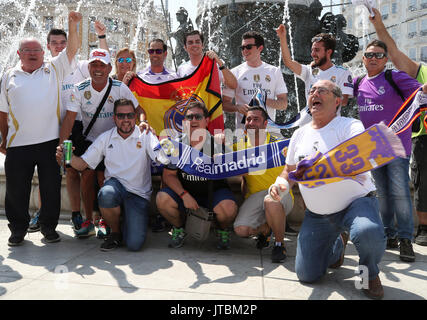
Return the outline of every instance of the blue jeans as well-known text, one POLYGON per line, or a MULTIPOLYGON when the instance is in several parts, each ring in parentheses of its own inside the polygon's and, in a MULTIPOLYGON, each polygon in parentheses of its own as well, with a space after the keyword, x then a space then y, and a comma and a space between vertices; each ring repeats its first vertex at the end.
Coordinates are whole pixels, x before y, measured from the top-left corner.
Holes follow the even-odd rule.
POLYGON ((409 158, 398 158, 388 164, 372 171, 373 176, 377 187, 380 211, 387 238, 393 238, 398 237, 412 240, 414 228, 413 213, 413 208, 409 185, 409 158), (395 225, 395 219, 397 223, 397 229, 395 225))
POLYGON ((114 178, 110 178, 99 191, 98 196, 99 208, 108 208, 121 207, 123 220, 121 226, 123 239, 129 250, 134 251, 140 250, 146 238, 149 216, 150 202, 147 200, 135 194, 128 192, 118 180, 114 178))
POLYGON ((374 197, 365 197, 354 200, 345 210, 329 215, 319 215, 306 210, 302 226, 298 236, 297 245, 297 250, 295 262, 295 269, 298 279, 303 282, 313 282, 319 280, 327 271, 328 267, 339 260, 341 256, 343 248, 343 244, 341 240, 340 233, 344 231, 349 231, 351 240, 355 246, 359 254, 359 265, 364 265, 368 268, 370 280, 375 279, 379 272, 378 264, 380 261, 385 250, 386 242, 383 225, 380 218, 378 210, 378 200, 374 197))

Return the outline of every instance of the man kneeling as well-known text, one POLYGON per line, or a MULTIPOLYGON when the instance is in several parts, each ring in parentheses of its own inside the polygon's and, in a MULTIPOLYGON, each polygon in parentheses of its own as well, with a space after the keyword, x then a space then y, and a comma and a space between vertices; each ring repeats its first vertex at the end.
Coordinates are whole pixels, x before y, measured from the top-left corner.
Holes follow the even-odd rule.
MULTIPOLYGON (((379 276, 379 263, 385 250, 386 240, 371 175, 367 172, 359 175, 358 179, 361 183, 351 180, 345 180, 313 188, 309 188, 300 184, 299 187, 307 208, 302 226, 299 232, 295 265, 295 270, 299 280, 303 282, 314 282, 320 279, 327 272, 327 268, 338 268, 343 264, 345 247, 349 237, 355 246, 359 254, 359 265, 367 266, 369 281, 369 289, 362 289, 368 297, 380 300, 383 296, 383 289, 379 276)), ((359 120, 342 117, 335 115, 342 98, 341 90, 333 82, 326 80, 320 80, 311 87, 308 98, 308 106, 312 116, 312 122, 296 130, 291 138, 286 159, 286 165, 280 176, 287 180, 290 186, 285 187, 287 183, 279 183, 279 188, 272 186, 270 194, 275 200, 280 199, 278 191, 284 192, 293 185, 293 181, 288 180, 288 174, 296 169, 297 162, 318 151, 324 153, 352 137, 364 131, 364 127, 359 120)), ((346 157, 350 157, 350 152, 342 152, 346 157)))
MULTIPOLYGON (((101 251, 109 251, 118 247, 123 241, 131 251, 137 251, 141 249, 146 237, 149 216, 150 200, 152 190, 151 171, 151 161, 157 161, 167 165, 168 161, 160 147, 157 137, 150 132, 142 133, 135 124, 136 114, 135 107, 131 101, 126 99, 120 99, 114 102, 114 121, 117 126, 101 134, 81 157, 72 156, 71 166, 77 170, 82 171, 88 168, 95 168, 104 157, 105 167, 105 182, 98 194, 99 207, 103 218, 111 228, 111 233, 101 246, 101 251)), ((57 148, 57 158, 59 162, 62 155, 62 145, 57 148)))

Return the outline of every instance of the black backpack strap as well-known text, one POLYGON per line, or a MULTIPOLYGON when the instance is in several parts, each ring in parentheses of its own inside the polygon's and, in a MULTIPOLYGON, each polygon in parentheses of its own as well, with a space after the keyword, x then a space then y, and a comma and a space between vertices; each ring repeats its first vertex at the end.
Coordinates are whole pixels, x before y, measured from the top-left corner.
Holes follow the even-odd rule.
POLYGON ((403 102, 404 101, 406 100, 404 95, 400 89, 394 81, 392 75, 392 71, 391 69, 387 69, 385 72, 385 78, 393 88, 398 94, 401 98, 403 102))
POLYGON ((99 114, 102 109, 104 104, 108 97, 111 90, 113 80, 110 77, 109 79, 109 85, 105 94, 96 111, 84 133, 84 135, 86 138, 90 131, 99 115, 99 114))
POLYGON ((358 89, 361 82, 366 75, 366 74, 363 75, 357 78, 355 83, 354 86, 353 91, 354 89, 354 97, 357 97, 358 89))

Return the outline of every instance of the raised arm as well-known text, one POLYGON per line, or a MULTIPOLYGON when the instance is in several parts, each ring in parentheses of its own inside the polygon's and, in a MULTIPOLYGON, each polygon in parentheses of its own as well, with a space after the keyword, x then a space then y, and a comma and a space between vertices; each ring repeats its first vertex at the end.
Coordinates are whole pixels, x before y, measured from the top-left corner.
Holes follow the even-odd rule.
POLYGON ((302 71, 302 68, 300 63, 292 59, 288 45, 286 31, 286 27, 282 24, 280 24, 278 28, 276 30, 277 36, 279 37, 281 46, 282 59, 284 63, 289 69, 295 73, 295 74, 300 75, 302 71))
POLYGON ((69 26, 68 42, 66 50, 67 55, 70 63, 72 62, 80 46, 80 43, 78 35, 77 28, 78 23, 82 20, 82 15, 78 12, 71 11, 68 18, 69 26))
POLYGON ((96 20, 94 24, 96 34, 97 34, 99 41, 99 47, 102 49, 109 51, 109 49, 106 38, 106 29, 105 25, 100 22, 101 21, 96 20))
POLYGON ((377 9, 373 8, 375 15, 374 17, 369 16, 369 19, 373 25, 375 29, 378 36, 379 40, 383 41, 387 46, 388 50, 388 55, 394 65, 398 69, 407 73, 410 77, 416 78, 418 72, 419 64, 412 60, 401 51, 398 48, 394 40, 388 32, 381 18, 381 13, 377 9))

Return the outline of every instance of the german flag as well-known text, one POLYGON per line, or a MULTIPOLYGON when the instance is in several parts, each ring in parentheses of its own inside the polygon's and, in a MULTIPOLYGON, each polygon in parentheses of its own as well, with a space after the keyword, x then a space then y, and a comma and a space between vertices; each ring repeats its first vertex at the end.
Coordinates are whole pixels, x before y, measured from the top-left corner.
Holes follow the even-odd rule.
POLYGON ((205 55, 197 69, 190 75, 184 78, 177 79, 158 84, 149 84, 137 76, 130 82, 129 87, 147 114, 147 119, 158 135, 165 136, 163 130, 167 129, 167 135, 174 136, 177 132, 182 134, 182 122, 187 103, 193 99, 203 101, 209 111, 210 119, 208 129, 213 135, 214 131, 224 130, 224 121, 223 117, 219 75, 216 63, 205 55))

